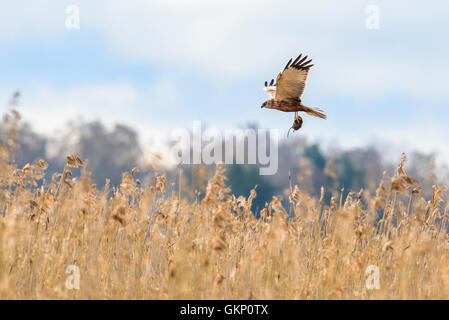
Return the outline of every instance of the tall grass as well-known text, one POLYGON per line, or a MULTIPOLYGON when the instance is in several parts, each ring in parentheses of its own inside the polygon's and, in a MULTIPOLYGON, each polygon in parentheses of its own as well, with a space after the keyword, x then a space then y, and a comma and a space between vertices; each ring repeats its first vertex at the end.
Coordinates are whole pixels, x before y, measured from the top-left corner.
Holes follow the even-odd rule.
POLYGON ((353 299, 449 299, 448 206, 443 206, 443 187, 433 186, 433 198, 427 202, 420 195, 419 183, 404 172, 405 155, 399 164, 397 175, 393 177, 384 176, 375 194, 363 191, 350 193, 346 199, 334 198, 328 203, 310 196, 297 185, 291 185, 289 198, 290 208, 283 208, 280 196, 274 196, 256 219, 250 205, 258 193, 255 188, 248 197, 235 197, 226 186, 225 165, 217 165, 215 174, 209 179, 203 199, 191 201, 182 198, 180 189, 167 191, 166 176, 157 174, 145 183, 134 178, 135 170, 123 174, 121 186, 97 190, 83 161, 74 155, 69 155, 63 172, 47 182, 41 181, 48 163, 41 159, 17 169, 13 156, 15 128, 12 124, 10 138, 0 148, 0 299, 353 299), (80 289, 69 290, 66 286, 68 265, 76 265, 80 271, 80 289), (367 278, 366 269, 371 265, 379 267, 380 287, 370 291, 366 285, 367 278), (74 177, 71 170, 75 167, 83 167, 80 176, 74 177))

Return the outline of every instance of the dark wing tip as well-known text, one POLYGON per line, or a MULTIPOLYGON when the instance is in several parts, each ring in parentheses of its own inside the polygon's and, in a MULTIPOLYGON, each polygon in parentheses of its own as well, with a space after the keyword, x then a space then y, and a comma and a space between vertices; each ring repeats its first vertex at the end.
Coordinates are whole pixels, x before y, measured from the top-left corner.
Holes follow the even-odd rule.
POLYGON ((307 60, 308 56, 308 55, 305 56, 301 58, 302 54, 300 54, 294 61, 290 66, 298 70, 306 70, 313 66, 308 64, 313 60, 311 59, 307 60))
POLYGON ((285 70, 289 68, 291 63, 293 59, 291 58, 286 65, 284 69, 285 70))
POLYGON ((270 86, 272 86, 274 82, 274 79, 272 79, 270 83, 270 86))
POLYGON ((311 59, 307 61, 305 60, 309 57, 306 54, 303 58, 302 56, 302 52, 294 61, 292 61, 293 59, 291 58, 286 65, 284 69, 285 70, 291 67, 298 69, 306 69, 312 67, 310 66, 306 66, 313 60, 311 59))
POLYGON ((304 56, 301 60, 298 61, 296 65, 301 65, 308 57, 308 55, 304 56))
MULTIPOLYGON (((304 62, 304 59, 300 59, 302 60, 300 61, 293 66, 296 69, 300 70, 304 70, 308 69, 313 66, 313 64, 309 65, 312 61, 312 59, 309 60, 304 62)), ((307 57, 306 55, 305 59, 307 57)))
POLYGON ((268 84, 266 80, 264 84, 265 84, 265 86, 266 88, 268 84))
POLYGON ((292 66, 296 65, 300 58, 301 58, 302 54, 303 53, 299 54, 299 56, 293 61, 292 66))
POLYGON ((300 64, 302 65, 299 66, 303 67, 306 67, 311 61, 312 63, 312 59, 311 59, 307 61, 300 64))

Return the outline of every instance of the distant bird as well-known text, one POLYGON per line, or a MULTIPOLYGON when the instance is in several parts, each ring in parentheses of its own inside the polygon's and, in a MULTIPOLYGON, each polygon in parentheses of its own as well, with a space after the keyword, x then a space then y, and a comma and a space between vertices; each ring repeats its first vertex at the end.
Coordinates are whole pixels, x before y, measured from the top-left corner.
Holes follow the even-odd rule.
POLYGON ((277 76, 275 85, 273 78, 269 85, 266 80, 264 89, 269 95, 271 99, 266 100, 262 105, 261 108, 275 109, 286 112, 295 112, 293 126, 289 129, 298 130, 302 127, 303 120, 298 114, 299 111, 307 112, 305 113, 324 119, 328 119, 320 108, 309 107, 302 104, 301 97, 303 93, 308 73, 313 64, 309 63, 313 60, 311 59, 307 61, 307 56, 302 57, 302 53, 292 62, 293 59, 290 59, 282 72, 277 76))

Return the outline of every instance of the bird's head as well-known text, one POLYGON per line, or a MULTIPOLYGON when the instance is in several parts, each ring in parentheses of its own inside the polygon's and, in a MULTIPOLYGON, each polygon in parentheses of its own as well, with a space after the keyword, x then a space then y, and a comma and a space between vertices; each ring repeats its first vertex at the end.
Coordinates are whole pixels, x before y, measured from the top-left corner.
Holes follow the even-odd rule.
POLYGON ((264 101, 261 107, 262 108, 272 108, 274 104, 274 103, 273 99, 268 100, 264 101))

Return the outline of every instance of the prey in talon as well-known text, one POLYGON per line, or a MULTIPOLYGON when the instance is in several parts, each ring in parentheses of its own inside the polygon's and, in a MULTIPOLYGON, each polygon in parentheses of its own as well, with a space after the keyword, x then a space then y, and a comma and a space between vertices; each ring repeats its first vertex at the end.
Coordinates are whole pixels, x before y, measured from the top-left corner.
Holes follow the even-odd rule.
POLYGON ((288 138, 291 129, 293 129, 293 131, 297 131, 298 130, 302 127, 303 121, 303 120, 300 116, 295 113, 295 118, 292 126, 288 131, 287 136, 288 138))
POLYGON ((302 53, 294 60, 290 59, 282 72, 276 77, 276 84, 272 78, 271 83, 265 82, 264 90, 269 94, 270 98, 263 103, 261 108, 273 109, 285 112, 294 112, 294 121, 292 126, 289 130, 288 135, 291 129, 295 131, 299 130, 302 126, 303 120, 298 114, 299 110, 310 115, 324 119, 328 119, 321 109, 314 107, 310 107, 302 104, 301 97, 304 91, 305 85, 309 71, 313 64, 310 64, 312 60, 311 59, 307 60, 307 56, 302 57, 302 53))

